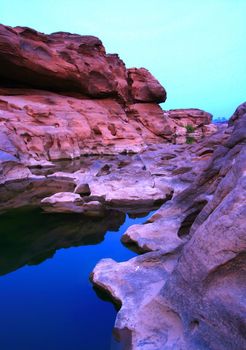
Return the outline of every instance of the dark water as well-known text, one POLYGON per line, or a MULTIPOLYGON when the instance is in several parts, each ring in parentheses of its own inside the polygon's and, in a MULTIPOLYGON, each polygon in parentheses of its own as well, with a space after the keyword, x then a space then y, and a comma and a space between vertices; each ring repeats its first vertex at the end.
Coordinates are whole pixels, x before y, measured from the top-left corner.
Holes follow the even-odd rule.
POLYGON ((120 237, 131 224, 144 222, 146 217, 131 219, 128 215, 115 211, 110 211, 105 218, 89 220, 76 215, 50 215, 42 213, 38 210, 31 211, 15 211, 0 216, 0 350, 111 350, 120 348, 112 337, 112 330, 116 314, 113 304, 99 298, 93 289, 88 277, 98 261, 103 258, 110 257, 118 261, 124 261, 136 255, 121 244, 120 237))

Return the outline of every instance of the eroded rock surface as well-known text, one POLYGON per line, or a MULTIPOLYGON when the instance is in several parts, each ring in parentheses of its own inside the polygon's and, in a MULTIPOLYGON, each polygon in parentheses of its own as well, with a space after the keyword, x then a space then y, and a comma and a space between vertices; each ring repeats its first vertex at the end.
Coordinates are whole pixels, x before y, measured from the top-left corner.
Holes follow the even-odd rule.
MULTIPOLYGON (((245 305, 245 240, 246 154, 245 150, 246 120, 246 103, 239 106, 226 127, 211 124, 211 114, 197 109, 183 109, 163 111, 158 104, 166 100, 166 90, 145 68, 126 68, 123 61, 116 54, 107 54, 101 41, 95 37, 60 32, 47 35, 26 27, 0 27, 0 211, 22 207, 36 207, 55 214, 67 213, 67 219, 76 214, 71 237, 73 244, 89 241, 78 229, 85 215, 99 216, 99 241, 110 226, 104 214, 113 208, 118 212, 110 212, 109 219, 117 226, 126 212, 133 213, 163 205, 145 224, 131 226, 121 238, 124 243, 132 245, 145 254, 123 263, 117 263, 110 259, 103 260, 96 267, 92 275, 93 283, 109 292, 122 306, 116 320, 116 329, 119 338, 125 342, 124 349, 145 350, 240 350, 246 348, 245 335, 246 310, 245 305), (59 162, 65 159, 77 159, 79 164, 59 162)), ((27 252, 13 261, 11 269, 52 255, 55 249, 67 246, 67 238, 51 228, 49 237, 41 238, 40 247, 32 252, 32 244, 27 245, 27 252)))
POLYGON ((162 349, 159 344, 166 344, 166 349, 183 349, 183 328, 182 323, 179 317, 168 305, 165 300, 159 293, 163 287, 175 264, 177 256, 175 254, 167 258, 164 252, 159 251, 145 254, 132 259, 128 262, 117 263, 111 259, 104 259, 97 265, 92 274, 91 278, 96 285, 102 289, 106 289, 112 296, 116 303, 121 305, 115 323, 115 334, 123 343, 123 349, 162 349))
MULTIPOLYGON (((163 203, 171 199, 173 195, 181 192, 193 181, 195 176, 205 167, 213 152, 210 148, 209 154, 199 156, 193 149, 198 145, 185 146, 181 145, 156 144, 146 148, 142 153, 135 155, 113 155, 105 157, 83 157, 73 162, 66 161, 53 163, 51 167, 37 169, 32 167, 28 169, 19 162, 16 164, 29 172, 20 172, 10 180, 3 175, 0 187, 0 211, 28 205, 37 207, 41 205, 46 211, 59 212, 65 212, 90 213, 90 207, 95 209, 94 213, 103 213, 104 209, 113 208, 128 212, 141 212, 144 208, 153 209, 158 207, 163 203), (70 197, 69 201, 64 201, 64 197, 70 197)), ((200 147, 197 153, 201 153, 200 147)))
POLYGON ((123 237, 122 241, 134 243, 143 251, 155 251, 130 260, 124 263, 102 260, 96 267, 92 275, 95 284, 111 293, 114 298, 120 300, 122 307, 119 312, 115 324, 119 336, 125 343, 124 349, 142 349, 151 350, 162 349, 223 350, 228 349, 238 350, 246 347, 245 331, 246 321, 246 306, 244 297, 246 292, 246 270, 245 261, 246 241, 245 237, 246 219, 246 118, 245 105, 240 106, 230 120, 228 129, 196 146, 192 149, 206 158, 210 153, 211 145, 217 143, 214 154, 205 167, 196 177, 193 183, 166 203, 143 225, 136 225, 129 228, 123 237), (170 264, 168 273, 164 264, 170 264), (133 284, 140 284, 146 285, 139 288, 133 284), (150 272, 146 274, 146 263, 150 272), (176 320, 170 323, 170 317, 176 320), (153 288, 154 292, 148 292, 153 288), (174 332, 175 336, 170 336, 174 332))
POLYGON ((210 121, 210 113, 198 110, 182 110, 182 117, 184 121, 180 127, 180 118, 176 118, 172 111, 164 113, 158 104, 166 100, 166 91, 156 79, 144 68, 126 68, 124 62, 115 54, 107 54, 101 41, 95 37, 60 32, 47 35, 25 27, 9 27, 0 25, 0 121, 1 131, 0 150, 18 158, 23 164, 45 166, 47 162, 62 159, 71 159, 87 154, 117 154, 125 152, 137 153, 149 144, 166 142, 181 143, 200 139, 210 132, 205 127, 210 121), (185 128, 186 122, 192 124, 196 133, 190 138, 185 128))
POLYGON ((136 68, 128 69, 128 75, 130 83, 130 89, 131 95, 134 101, 139 102, 159 102, 157 103, 165 102, 166 98, 166 92, 164 88, 160 84, 150 73, 147 69, 143 68, 138 69, 136 68))

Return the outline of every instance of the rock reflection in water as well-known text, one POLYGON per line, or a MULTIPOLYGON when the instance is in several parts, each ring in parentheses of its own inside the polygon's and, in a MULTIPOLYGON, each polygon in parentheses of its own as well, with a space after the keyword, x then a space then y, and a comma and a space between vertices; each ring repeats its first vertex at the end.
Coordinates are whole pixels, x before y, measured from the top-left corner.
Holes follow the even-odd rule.
POLYGON ((15 270, 27 264, 31 265, 38 264, 47 259, 53 256, 56 251, 61 248, 66 248, 74 246, 89 245, 100 243, 103 239, 107 231, 117 231, 124 222, 126 215, 122 212, 110 210, 104 218, 95 218, 91 219, 80 215, 66 215, 58 214, 54 215, 46 214, 38 209, 31 210, 15 210, 1 215, 0 232, 0 276, 15 270))
POLYGON ((40 202, 43 197, 49 196, 57 192, 66 191, 73 191, 75 187, 74 182, 70 179, 57 179, 48 178, 42 177, 44 178, 32 178, 22 179, 10 181, 4 184, 0 184, 0 212, 5 212, 8 210, 15 208, 20 208, 26 206, 32 207, 36 207, 40 206, 40 202))

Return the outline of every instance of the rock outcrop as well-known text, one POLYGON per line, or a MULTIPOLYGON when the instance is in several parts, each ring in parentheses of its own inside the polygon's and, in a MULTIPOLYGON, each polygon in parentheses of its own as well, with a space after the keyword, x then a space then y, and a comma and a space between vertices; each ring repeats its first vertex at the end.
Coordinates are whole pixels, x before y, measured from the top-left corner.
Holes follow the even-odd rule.
POLYGON ((9 27, 0 25, 0 119, 1 131, 0 150, 18 158, 25 165, 46 165, 48 160, 71 159, 87 154, 117 154, 125 152, 139 152, 149 144, 166 142, 179 143, 192 142, 203 137, 210 132, 206 126, 211 122, 211 114, 198 110, 183 110, 181 114, 183 123, 173 111, 164 113, 158 104, 166 100, 166 91, 154 77, 144 68, 126 68, 122 60, 116 54, 107 54, 101 41, 95 37, 60 32, 47 35, 25 27, 9 27), (190 123, 196 134, 188 135, 185 128, 190 123))
POLYGON ((115 324, 118 336, 126 342, 125 349, 168 349, 221 350, 230 349, 237 350, 246 348, 245 330, 246 322, 245 286, 246 274, 245 258, 246 244, 245 235, 246 199, 246 104, 242 104, 229 121, 229 127, 220 136, 212 137, 203 143, 200 154, 209 154, 209 146, 217 142, 214 154, 207 165, 190 186, 162 206, 145 225, 136 225, 129 228, 121 240, 138 246, 141 251, 153 251, 124 263, 118 263, 108 260, 102 260, 96 267, 91 278, 98 287, 108 290, 122 306, 118 314, 115 324), (136 287, 144 283, 142 287, 136 287))
MULTIPOLYGON (((27 251, 11 263, 11 269, 50 255, 58 248, 67 246, 66 225, 71 223, 69 217, 73 217, 71 242, 85 244, 89 237, 78 229, 83 220, 85 229, 91 231, 84 216, 96 216, 95 231, 100 225, 98 238, 93 228, 92 233, 99 242, 111 224, 117 228, 124 220, 126 213, 136 214, 163 206, 143 225, 132 225, 122 237, 122 242, 144 254, 126 262, 118 263, 110 259, 102 260, 95 268, 91 277, 94 284, 110 293, 115 301, 121 306, 115 325, 117 336, 124 341, 124 350, 240 350, 246 348, 245 332, 246 306, 244 298, 246 274, 245 264, 246 170, 246 102, 238 107, 227 126, 210 124, 212 116, 207 112, 197 109, 182 109, 163 111, 158 104, 166 100, 166 90, 145 68, 126 68, 124 62, 115 54, 107 54, 101 41, 95 37, 60 32, 47 35, 25 27, 0 26, 0 212, 22 207, 40 208, 49 213, 67 213, 63 231, 48 229, 49 237, 41 231, 38 247, 31 256, 28 251, 32 244, 27 243, 27 251), (75 160, 67 164, 66 159, 75 160)), ((0 273, 6 273, 5 267, 0 273)))
POLYGON ((151 75, 149 71, 143 68, 138 69, 136 68, 127 69, 130 88, 130 94, 134 102, 156 102, 158 103, 165 102, 166 98, 166 91, 155 78, 151 75))
MULTIPOLYGON (((86 214, 102 214, 106 210, 112 208, 127 212, 136 212, 148 209, 155 209, 182 191, 193 182, 195 178, 206 166, 213 153, 213 148, 204 148, 200 143, 192 145, 174 145, 161 143, 149 146, 139 154, 128 154, 105 156, 84 157, 73 162, 69 161, 57 162, 49 167, 49 163, 43 168, 26 168, 18 161, 5 162, 5 171, 2 175, 2 182, 0 186, 0 212, 12 208, 17 208, 28 205, 34 207, 41 207, 46 211, 53 212, 74 212, 86 214)), ((219 143, 221 139, 215 133, 212 137, 219 143)), ((144 225, 147 230, 148 225, 144 225)))

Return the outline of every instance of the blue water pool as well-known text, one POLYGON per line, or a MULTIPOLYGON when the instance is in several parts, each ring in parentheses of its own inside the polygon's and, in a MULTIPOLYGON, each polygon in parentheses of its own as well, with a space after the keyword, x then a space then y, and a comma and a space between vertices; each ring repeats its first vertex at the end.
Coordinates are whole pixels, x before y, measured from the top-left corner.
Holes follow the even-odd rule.
POLYGON ((89 275, 98 261, 103 258, 109 257, 119 261, 127 260, 136 254, 121 244, 120 237, 131 224, 144 222, 147 217, 131 218, 127 215, 115 211, 109 212, 107 218, 99 219, 85 219, 79 216, 63 215, 49 215, 36 210, 16 211, 5 214, 0 217, 0 350, 110 350, 119 348, 116 342, 112 337, 112 331, 116 314, 115 308, 113 304, 99 298, 89 281, 89 275))

